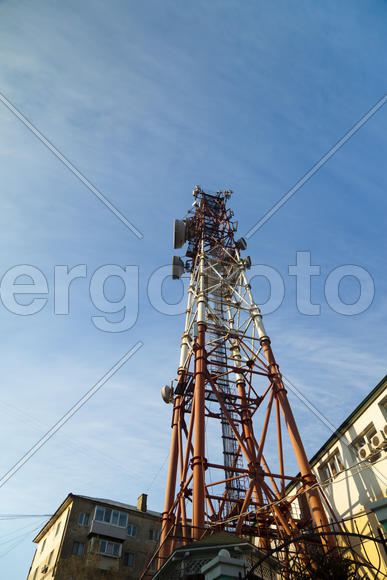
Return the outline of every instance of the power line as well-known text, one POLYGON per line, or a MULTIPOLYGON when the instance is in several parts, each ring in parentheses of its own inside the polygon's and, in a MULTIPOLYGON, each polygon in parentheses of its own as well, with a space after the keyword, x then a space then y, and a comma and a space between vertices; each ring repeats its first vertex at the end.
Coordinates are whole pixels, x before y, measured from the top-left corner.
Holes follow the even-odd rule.
POLYGON ((102 387, 143 345, 143 342, 139 341, 128 352, 105 373, 102 378, 98 381, 51 427, 1 478, 0 479, 0 488, 4 486, 10 478, 14 476, 40 449, 46 443, 72 418, 74 414, 80 410, 102 387))
POLYGON ((14 541, 14 544, 10 547, 4 552, 0 554, 0 558, 4 558, 7 554, 18 546, 28 537, 34 532, 40 529, 42 526, 45 520, 44 520, 37 526, 36 526, 28 531, 18 536, 17 537, 2 543, 2 545, 0 542, 0 547, 10 543, 10 542, 14 541))
POLYGON ((328 150, 297 183, 280 198, 266 213, 244 236, 248 239, 253 236, 271 217, 276 214, 281 207, 308 181, 313 177, 313 175, 335 155, 338 150, 342 148, 345 143, 350 140, 355 133, 364 125, 368 122, 368 121, 387 101, 387 95, 385 95, 379 99, 371 109, 361 117, 361 119, 354 124, 335 145, 328 150))
MULTIPOLYGON (((293 393, 326 427, 328 427, 341 443, 347 447, 347 449, 351 450, 351 445, 347 440, 344 434, 340 433, 335 427, 313 404, 289 379, 282 374, 282 377, 287 386, 290 388, 293 393)), ((381 480, 387 485, 387 480, 385 476, 376 468, 375 468, 381 480)))
POLYGON ((147 492, 149 492, 155 481, 164 467, 167 461, 169 456, 169 451, 163 462, 156 473, 155 474, 149 485, 148 484, 147 492))
POLYGON ((30 518, 48 518, 52 517, 53 514, 0 514, 0 521, 9 520, 25 519, 30 518))
MULTIPOLYGON (((31 527, 31 522, 28 523, 28 524, 19 528, 15 529, 12 531, 7 533, 0 536, 0 546, 3 545, 2 540, 9 537, 19 533, 21 531, 31 527)), ((45 519, 40 522, 39 527, 43 526, 43 523, 45 523, 47 518, 43 518, 45 519)), ((35 522, 34 521, 33 526, 35 526, 35 522)))
MULTIPOLYGON (((70 449, 85 454, 90 459, 90 451, 98 456, 98 461, 102 461, 110 467, 119 467, 124 472, 129 475, 133 475, 133 470, 130 470, 127 466, 120 462, 117 458, 102 451, 95 446, 87 444, 83 441, 81 442, 67 433, 65 440, 60 443, 70 449)), ((48 428, 48 424, 41 421, 31 414, 25 411, 25 410, 14 405, 0 401, 0 404, 14 411, 17 411, 24 419, 26 418, 36 426, 38 426, 39 430, 48 428)))
POLYGON ((57 158, 112 212, 125 226, 129 228, 138 239, 142 239, 143 235, 113 204, 110 200, 87 179, 43 134, 2 94, 0 94, 0 99, 7 108, 33 133, 57 158))
MULTIPOLYGON (((331 477, 323 482, 317 482, 310 487, 299 492, 295 495, 290 495, 290 492, 275 502, 271 502, 256 509, 251 511, 242 513, 224 520, 219 520, 211 523, 208 527, 213 527, 222 524, 230 522, 235 520, 250 513, 256 513, 270 508, 273 506, 281 504, 285 501, 290 502, 298 496, 303 495, 315 488, 320 488, 342 482, 345 478, 338 479, 335 477, 331 477)), ((362 465, 355 473, 346 474, 346 477, 354 477, 363 471, 374 466, 374 464, 362 465)), ((339 475, 347 472, 350 470, 355 469, 360 464, 355 464, 340 471, 339 475)), ((376 463, 385 459, 383 458, 374 463, 376 463)))

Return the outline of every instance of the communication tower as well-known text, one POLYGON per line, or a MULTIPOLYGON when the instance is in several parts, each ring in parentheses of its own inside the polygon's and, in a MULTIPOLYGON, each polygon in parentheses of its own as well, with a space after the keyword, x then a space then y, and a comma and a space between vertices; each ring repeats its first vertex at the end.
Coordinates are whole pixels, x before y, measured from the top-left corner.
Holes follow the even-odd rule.
MULTIPOLYGON (((195 186, 193 207, 184 219, 174 221, 174 249, 188 245, 184 260, 174 255, 172 263, 172 278, 179 279, 185 271, 190 273, 185 326, 181 341, 177 378, 171 386, 162 387, 162 396, 165 402, 173 404, 170 456, 159 547, 153 557, 159 568, 177 547, 198 540, 209 532, 223 530, 252 538, 263 550, 299 531, 316 528, 329 530, 329 523, 323 505, 323 497, 311 470, 263 320, 259 307, 254 301, 246 273, 251 266, 251 257, 241 257, 247 246, 245 238, 235 239, 237 227, 233 212, 226 207, 232 191, 220 191, 212 195, 195 186), (285 455, 295 457, 300 473, 299 478, 286 472, 285 455), (286 492, 286 484, 295 480, 300 484, 290 501, 286 492)), ((333 543, 329 533, 322 542, 333 543)))

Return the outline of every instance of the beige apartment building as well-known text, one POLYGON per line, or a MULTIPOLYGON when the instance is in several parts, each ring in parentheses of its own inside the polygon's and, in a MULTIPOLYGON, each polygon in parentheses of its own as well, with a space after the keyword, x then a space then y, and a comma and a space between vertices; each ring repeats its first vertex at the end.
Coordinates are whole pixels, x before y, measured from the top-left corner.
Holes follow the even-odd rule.
POLYGON ((158 540, 160 527, 160 513, 147 510, 147 496, 143 493, 138 499, 137 507, 106 499, 93 498, 70 493, 34 539, 37 546, 27 580, 46 580, 54 578, 58 580, 112 578, 131 580, 138 580, 143 569, 146 557, 153 551, 158 540))
MULTIPOLYGON (((322 487, 337 520, 343 521, 347 532, 364 535, 373 538, 379 538, 381 533, 387 534, 387 375, 369 393, 310 460, 311 468, 322 487)), ((385 549, 371 540, 362 543, 361 550, 366 551, 368 559, 380 566, 381 573, 387 574, 387 561, 385 549)), ((290 495, 296 484, 289 484, 287 488, 290 495)), ((302 504, 298 507, 302 512, 302 504)), ((328 518, 332 515, 328 512, 328 518)))

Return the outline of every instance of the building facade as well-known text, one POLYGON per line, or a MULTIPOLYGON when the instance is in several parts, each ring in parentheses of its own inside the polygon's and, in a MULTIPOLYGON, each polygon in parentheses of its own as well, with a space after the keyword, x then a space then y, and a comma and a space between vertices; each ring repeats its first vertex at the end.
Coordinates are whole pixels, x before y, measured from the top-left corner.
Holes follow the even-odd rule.
POLYGON ((130 505, 105 499, 91 498, 70 493, 35 538, 36 549, 27 580, 65 579, 112 578, 131 580, 138 580, 145 564, 145 560, 154 549, 159 537, 160 525, 160 513, 147 510, 147 497, 144 493, 139 497, 137 506, 130 505))
MULTIPOLYGON (((337 520, 342 521, 347 532, 378 538, 383 531, 387 534, 387 375, 355 409, 328 440, 310 460, 311 467, 335 515, 328 510, 328 515, 332 521, 337 520)), ((364 546, 368 558, 375 562, 382 561, 381 571, 387 573, 386 552, 372 541, 365 541, 364 546)), ((293 485, 287 487, 290 496, 293 485)), ((304 506, 299 505, 301 513, 304 506)))

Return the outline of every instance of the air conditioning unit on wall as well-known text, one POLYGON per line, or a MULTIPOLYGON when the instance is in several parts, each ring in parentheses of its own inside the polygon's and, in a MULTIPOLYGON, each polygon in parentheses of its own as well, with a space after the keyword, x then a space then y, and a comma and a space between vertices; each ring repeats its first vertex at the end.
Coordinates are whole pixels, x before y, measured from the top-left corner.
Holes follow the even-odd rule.
POLYGON ((372 445, 375 449, 379 450, 387 448, 387 439, 384 430, 380 430, 377 434, 372 437, 371 441, 372 445))
POLYGON ((361 460, 366 460, 370 458, 374 453, 375 455, 375 451, 370 443, 368 443, 363 446, 359 448, 358 453, 361 460))

